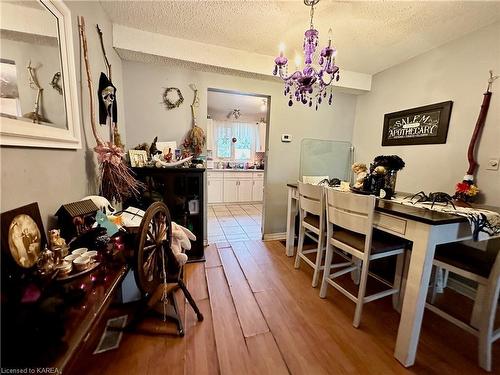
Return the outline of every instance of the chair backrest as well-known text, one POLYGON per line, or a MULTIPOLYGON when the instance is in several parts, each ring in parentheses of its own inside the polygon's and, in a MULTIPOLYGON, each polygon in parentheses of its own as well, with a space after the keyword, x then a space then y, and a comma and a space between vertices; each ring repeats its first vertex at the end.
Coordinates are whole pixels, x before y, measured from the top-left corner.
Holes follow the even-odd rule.
POLYGON ((320 182, 326 179, 329 179, 329 176, 302 176, 302 182, 306 184, 311 184, 316 185, 320 182))
POLYGON ((304 211, 318 216, 323 217, 324 207, 325 207, 324 200, 324 187, 305 183, 298 181, 299 203, 300 209, 304 211))
POLYGON ((365 250, 368 251, 371 244, 374 211, 377 198, 373 195, 361 195, 348 192, 343 192, 335 190, 331 188, 326 188, 326 204, 327 222, 334 225, 366 236, 365 239, 365 250))

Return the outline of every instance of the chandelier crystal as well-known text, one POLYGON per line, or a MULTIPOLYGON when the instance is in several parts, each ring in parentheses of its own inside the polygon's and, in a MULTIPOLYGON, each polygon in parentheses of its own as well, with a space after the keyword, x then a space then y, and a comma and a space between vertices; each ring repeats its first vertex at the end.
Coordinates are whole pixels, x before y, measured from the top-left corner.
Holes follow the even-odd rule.
POLYGON ((296 59, 297 70, 288 76, 288 60, 284 55, 284 46, 280 45, 280 55, 275 58, 275 66, 273 71, 273 75, 279 75, 285 83, 284 95, 289 97, 288 105, 293 106, 293 100, 312 107, 314 100, 316 111, 321 103, 326 99, 328 87, 330 87, 328 101, 330 106, 333 101, 333 96, 331 82, 340 80, 339 67, 335 65, 336 49, 332 46, 331 33, 331 28, 329 31, 329 40, 328 45, 321 50, 318 61, 319 71, 313 65, 313 60, 316 49, 318 45, 319 32, 313 27, 314 7, 320 0, 304 0, 304 4, 310 7, 310 28, 305 31, 303 48, 305 57, 304 62, 306 66, 300 71, 300 60, 296 59))

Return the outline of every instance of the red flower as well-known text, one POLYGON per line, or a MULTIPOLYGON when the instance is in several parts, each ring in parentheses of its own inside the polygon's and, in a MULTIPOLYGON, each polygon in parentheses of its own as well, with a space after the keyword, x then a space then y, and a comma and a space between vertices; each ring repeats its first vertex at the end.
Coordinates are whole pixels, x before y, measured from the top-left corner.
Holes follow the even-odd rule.
POLYGON ((470 187, 470 185, 466 182, 459 182, 461 183, 457 183, 456 188, 456 192, 461 193, 467 193, 470 187))

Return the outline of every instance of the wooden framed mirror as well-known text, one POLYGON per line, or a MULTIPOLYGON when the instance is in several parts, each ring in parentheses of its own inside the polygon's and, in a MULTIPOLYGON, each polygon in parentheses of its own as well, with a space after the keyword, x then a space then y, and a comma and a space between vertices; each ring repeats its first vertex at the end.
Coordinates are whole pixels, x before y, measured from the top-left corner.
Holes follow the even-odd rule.
POLYGON ((73 42, 73 29, 70 9, 61 1, 55 0, 31 0, 25 1, 1 2, 0 41, 0 145, 34 147, 81 149, 79 105, 73 42))

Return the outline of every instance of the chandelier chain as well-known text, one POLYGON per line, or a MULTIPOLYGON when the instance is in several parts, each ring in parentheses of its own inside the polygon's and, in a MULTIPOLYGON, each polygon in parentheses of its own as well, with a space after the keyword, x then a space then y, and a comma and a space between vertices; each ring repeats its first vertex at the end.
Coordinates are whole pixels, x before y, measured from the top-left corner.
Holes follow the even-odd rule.
POLYGON ((314 2, 311 3, 310 18, 310 29, 313 29, 314 28, 313 24, 314 10, 314 2))

